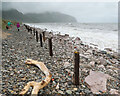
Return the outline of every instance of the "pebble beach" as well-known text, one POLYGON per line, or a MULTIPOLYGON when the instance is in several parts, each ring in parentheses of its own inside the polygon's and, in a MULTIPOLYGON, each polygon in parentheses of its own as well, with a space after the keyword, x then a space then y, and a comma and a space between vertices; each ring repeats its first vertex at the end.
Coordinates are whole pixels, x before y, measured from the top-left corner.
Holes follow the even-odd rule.
MULTIPOLYGON (((24 26, 21 27, 19 32, 13 25, 13 30, 5 30, 3 31, 12 35, 7 36, 7 38, 2 39, 2 90, 2 94, 8 96, 8 94, 19 94, 20 92, 29 81, 33 81, 40 82, 40 81, 45 79, 45 75, 43 73, 38 67, 30 65, 25 64, 25 60, 29 58, 30 59, 36 60, 44 63, 48 69, 49 69, 52 74, 52 79, 49 84, 39 91, 39 94, 45 95, 50 94, 54 94, 60 95, 64 94, 71 95, 81 94, 79 95, 88 94, 93 95, 93 93, 88 85, 85 81, 85 79, 89 74, 90 70, 97 72, 101 72, 110 76, 111 76, 111 79, 107 79, 106 88, 107 88, 106 92, 99 91, 99 94, 116 94, 114 93, 115 91, 118 95, 119 93, 119 89, 120 85, 119 80, 120 80, 119 67, 120 69, 119 62, 119 58, 118 53, 109 48, 107 48, 104 50, 100 50, 94 47, 94 48, 87 45, 83 44, 82 40, 78 37, 77 38, 71 37, 67 34, 66 35, 54 34, 51 32, 47 32, 46 30, 46 37, 52 37, 52 41, 53 57, 49 56, 49 51, 48 40, 46 39, 43 43, 43 47, 40 46, 40 42, 36 42, 36 39, 33 33, 28 32, 24 26), (74 85, 72 81, 74 72, 74 51, 78 51, 80 56, 79 71, 79 85, 74 85)), ((32 86, 27 93, 27 94, 31 94, 32 88, 32 86)), ((42 32, 41 28, 37 28, 38 32, 42 32)))

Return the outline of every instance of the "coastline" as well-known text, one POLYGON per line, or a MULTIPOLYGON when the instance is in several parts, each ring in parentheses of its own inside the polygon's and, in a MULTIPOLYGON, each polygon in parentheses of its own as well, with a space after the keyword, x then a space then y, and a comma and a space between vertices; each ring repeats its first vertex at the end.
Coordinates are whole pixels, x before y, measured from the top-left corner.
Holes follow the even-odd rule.
MULTIPOLYGON (((8 32, 13 35, 8 36, 12 38, 9 38, 3 39, 2 47, 3 53, 2 57, 3 61, 2 60, 3 68, 2 70, 3 74, 3 88, 2 93, 5 94, 18 94, 27 82, 32 80, 35 81, 40 81, 44 79, 44 75, 35 67, 23 64, 27 57, 28 58, 34 59, 45 63, 47 67, 52 73, 54 80, 43 89, 42 89, 38 92, 41 94, 89 94, 93 94, 90 89, 85 82, 85 78, 89 75, 90 70, 103 72, 104 73, 109 75, 115 79, 113 79, 108 81, 106 85, 107 89, 105 93, 100 92, 99 94, 111 94, 109 90, 114 89, 118 90, 119 88, 119 77, 118 73, 119 67, 118 68, 119 62, 118 53, 111 51, 108 47, 107 51, 101 50, 96 49, 98 48, 93 48, 88 45, 83 44, 83 43, 80 38, 69 37, 69 34, 63 35, 58 34, 54 34, 51 32, 46 32, 46 37, 52 37, 53 49, 53 57, 49 56, 48 44, 48 40, 47 40, 43 43, 43 47, 40 47, 40 43, 36 41, 34 36, 24 28, 24 25, 19 33, 14 29, 8 32), (79 51, 80 55, 80 85, 76 86, 71 82, 74 68, 74 52, 75 50, 79 51), (59 85, 59 87, 56 86, 59 85)), ((39 28, 38 28, 34 30, 36 30, 40 32, 44 31, 39 28)), ((29 94, 32 89, 30 89, 28 93, 29 94)))
POLYGON ((69 34, 70 37, 76 37, 74 38, 78 37, 82 40, 84 44, 94 47, 96 47, 100 50, 105 50, 105 48, 110 48, 116 52, 118 52, 119 48, 118 50, 118 37, 117 24, 106 24, 102 23, 104 24, 95 23, 97 24, 91 23, 86 24, 88 23, 83 24, 85 23, 28 23, 30 24, 25 23, 28 25, 32 27, 40 28, 43 29, 47 29, 48 32, 52 31, 54 35, 55 34, 56 34, 60 32, 61 34, 62 35, 69 34))

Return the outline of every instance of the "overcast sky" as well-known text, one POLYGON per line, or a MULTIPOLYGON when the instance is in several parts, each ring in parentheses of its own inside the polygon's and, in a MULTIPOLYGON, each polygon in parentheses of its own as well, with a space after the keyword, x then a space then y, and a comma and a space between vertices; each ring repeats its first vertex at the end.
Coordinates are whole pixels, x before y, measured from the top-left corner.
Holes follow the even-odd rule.
POLYGON ((97 23, 99 22, 110 23, 108 22, 114 23, 118 21, 118 3, 116 2, 3 2, 2 4, 2 8, 5 9, 9 9, 14 8, 23 13, 40 13, 48 11, 53 12, 59 12, 67 14, 73 16, 77 19, 78 22, 86 23, 91 22, 97 23))

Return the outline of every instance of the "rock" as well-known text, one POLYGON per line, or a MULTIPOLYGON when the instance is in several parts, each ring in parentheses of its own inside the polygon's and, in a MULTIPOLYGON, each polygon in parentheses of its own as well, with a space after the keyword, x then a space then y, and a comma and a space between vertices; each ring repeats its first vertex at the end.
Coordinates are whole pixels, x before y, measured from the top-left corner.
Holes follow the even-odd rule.
POLYGON ((99 72, 97 72, 90 70, 90 75, 89 75, 85 78, 85 82, 89 85, 90 88, 94 95, 95 94, 100 94, 100 92, 98 91, 106 92, 106 83, 108 78, 110 78, 110 76, 106 74, 99 72))
POLYGON ((82 39, 78 38, 80 37, 76 37, 75 40, 75 41, 79 40, 78 41, 82 39))
POLYGON ((118 59, 120 55, 120 54, 116 53, 114 53, 112 54, 113 58, 114 58, 118 59))
POLYGON ((88 73, 86 72, 90 71, 85 68, 83 68, 82 71, 88 73))
POLYGON ((71 72, 71 70, 69 69, 64 69, 68 72, 71 72))
POLYGON ((88 64, 84 64, 83 67, 86 68, 90 69, 92 67, 88 64))
POLYGON ((107 61, 102 57, 99 58, 100 64, 105 65, 107 65, 107 61))
POLYGON ((56 85, 56 83, 57 82, 53 81, 53 85, 56 85))
POLYGON ((70 81, 68 81, 68 85, 72 85, 72 82, 70 81))
POLYGON ((95 66, 95 62, 93 61, 92 61, 88 64, 93 67, 95 66))
POLYGON ((79 89, 77 88, 73 88, 74 91, 77 91, 79 89))
POLYGON ((89 49, 85 52, 92 54, 93 51, 90 49, 89 49))
POLYGON ((105 69, 104 65, 98 65, 98 68, 101 68, 105 70, 105 69))
POLYGON ((26 77, 20 79, 24 81, 25 79, 26 81, 26 77))
POLYGON ((59 89, 59 82, 56 87, 56 89, 59 89))
POLYGON ((115 66, 109 66, 108 64, 107 68, 110 69, 114 70, 118 70, 118 68, 113 67, 115 66))
POLYGON ((58 93, 63 94, 64 94, 64 92, 60 90, 59 89, 58 93))
POLYGON ((105 51, 101 51, 102 54, 107 54, 107 52, 105 51))
POLYGON ((53 89, 52 93, 56 93, 55 89, 54 91, 53 89))
POLYGON ((11 72, 10 75, 13 76, 14 74, 14 72, 11 72))
POLYGON ((111 89, 110 92, 110 94, 118 94, 118 90, 114 89, 111 89))
POLYGON ((109 60, 105 60, 107 61, 107 64, 112 65, 112 64, 109 60))
POLYGON ((82 84, 81 86, 84 88, 86 87, 82 84))
POLYGON ((64 65, 65 69, 66 68, 72 65, 68 62, 65 62, 64 65))
POLYGON ((112 51, 112 49, 110 48, 104 48, 104 50, 108 51, 112 51))
POLYGON ((72 91, 71 90, 67 90, 66 93, 68 94, 72 94, 72 91))
POLYGON ((7 90, 12 94, 17 94, 17 93, 10 89, 7 90))

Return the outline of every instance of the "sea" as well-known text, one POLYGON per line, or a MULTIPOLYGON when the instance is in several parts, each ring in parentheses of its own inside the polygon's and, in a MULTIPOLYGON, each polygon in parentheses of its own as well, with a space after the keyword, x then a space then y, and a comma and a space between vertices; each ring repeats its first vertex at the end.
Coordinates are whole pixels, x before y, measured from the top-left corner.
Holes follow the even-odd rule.
POLYGON ((78 37, 82 40, 84 44, 87 44, 93 47, 96 47, 100 49, 100 50, 104 50, 106 48, 110 48, 115 51, 118 52, 118 24, 116 23, 29 23, 25 23, 31 26, 32 27, 40 28, 44 30, 47 29, 47 31, 52 32, 55 34, 61 33, 62 35, 65 34, 69 34, 69 36, 74 37, 78 37))

